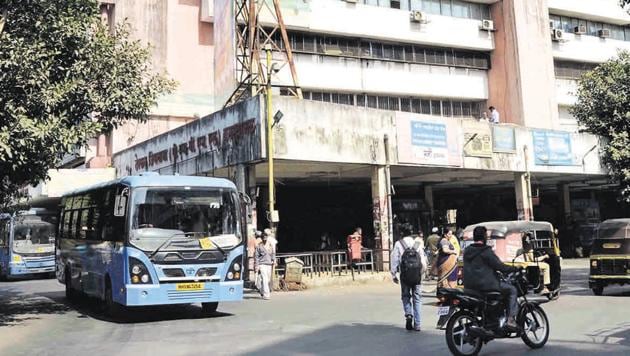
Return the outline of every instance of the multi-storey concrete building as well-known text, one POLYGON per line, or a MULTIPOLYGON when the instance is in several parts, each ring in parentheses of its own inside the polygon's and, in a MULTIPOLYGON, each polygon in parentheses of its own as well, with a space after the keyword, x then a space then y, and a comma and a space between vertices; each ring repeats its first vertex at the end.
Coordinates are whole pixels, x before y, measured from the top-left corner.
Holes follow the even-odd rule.
MULTIPOLYGON (((274 110, 281 110, 285 117, 274 127, 280 251, 316 250, 324 233, 332 236, 333 245, 341 246, 353 225, 364 226, 367 246, 388 249, 397 233, 396 225, 407 222, 423 229, 446 222, 447 211, 457 212, 457 226, 485 220, 532 218, 548 220, 561 227, 574 220, 589 220, 629 213, 615 201, 614 185, 608 182, 598 156, 599 138, 580 132, 569 111, 579 75, 630 47, 630 16, 613 0, 399 0, 281 0, 282 9, 305 101, 286 97, 282 86, 292 84, 288 68, 281 69, 275 80, 274 110), (483 119, 491 105, 500 113, 500 124, 491 124, 483 119), (527 178, 531 171, 531 191, 527 178)), ((176 93, 161 100, 149 123, 129 123, 95 142, 75 164, 91 167, 107 165, 111 158, 119 176, 149 170, 172 173, 226 176, 238 181, 241 189, 258 198, 252 219, 259 228, 267 225, 265 188, 268 174, 265 148, 264 101, 256 98, 208 116, 222 107, 217 85, 224 85, 225 72, 215 73, 214 58, 226 59, 225 42, 217 35, 227 1, 197 0, 115 0, 103 5, 103 14, 116 22, 127 19, 135 29, 137 37, 153 45, 155 69, 165 70, 180 83, 176 93)))

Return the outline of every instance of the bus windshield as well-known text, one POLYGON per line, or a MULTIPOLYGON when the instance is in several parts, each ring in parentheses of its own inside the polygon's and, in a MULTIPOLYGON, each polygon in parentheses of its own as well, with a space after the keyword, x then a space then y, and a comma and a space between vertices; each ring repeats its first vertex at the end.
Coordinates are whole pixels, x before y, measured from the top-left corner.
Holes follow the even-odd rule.
POLYGON ((137 188, 133 190, 132 195, 130 238, 130 243, 145 251, 195 249, 200 249, 200 239, 210 238, 214 244, 222 248, 231 248, 239 243, 239 224, 237 210, 237 197, 235 191, 229 189, 184 187, 172 188, 137 188))
POLYGON ((16 224, 14 229, 13 248, 14 252, 23 254, 34 253, 43 253, 54 251, 55 228, 54 224, 42 221, 36 221, 32 222, 27 220, 16 224))

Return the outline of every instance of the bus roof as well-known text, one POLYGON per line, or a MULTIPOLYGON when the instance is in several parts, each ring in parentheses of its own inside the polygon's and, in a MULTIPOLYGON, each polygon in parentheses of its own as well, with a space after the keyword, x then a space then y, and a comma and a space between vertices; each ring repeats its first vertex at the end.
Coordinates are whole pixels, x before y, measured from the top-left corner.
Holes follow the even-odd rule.
POLYGON ((513 231, 525 231, 534 230, 553 231, 553 227, 551 223, 543 221, 526 221, 497 221, 483 222, 467 226, 464 231, 467 232, 472 231, 475 227, 480 226, 485 226, 489 230, 499 230, 504 232, 513 231))
POLYGON ((84 193, 91 190, 106 187, 117 184, 124 184, 130 187, 173 187, 180 186, 205 187, 236 189, 236 186, 229 180, 222 178, 205 177, 195 176, 161 175, 155 174, 147 175, 127 176, 114 180, 85 187, 68 192, 63 196, 69 196, 84 193))

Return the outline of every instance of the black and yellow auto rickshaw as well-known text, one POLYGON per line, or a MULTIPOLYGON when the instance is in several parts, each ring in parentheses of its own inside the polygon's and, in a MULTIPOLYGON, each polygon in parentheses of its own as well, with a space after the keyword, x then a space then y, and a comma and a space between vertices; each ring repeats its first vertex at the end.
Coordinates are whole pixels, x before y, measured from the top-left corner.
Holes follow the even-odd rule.
POLYGON ((604 287, 613 284, 618 284, 622 285, 630 282, 630 219, 625 219, 613 219, 604 221, 599 225, 595 239, 592 246, 592 251, 590 259, 590 269, 589 286, 595 295, 602 295, 604 287))
MULTIPOLYGON (((489 237, 487 243, 492 246, 495 253, 505 264, 513 264, 527 268, 530 281, 535 292, 544 292, 550 300, 558 297, 560 289, 561 273, 561 261, 559 245, 553 225, 549 222, 539 221, 490 221, 467 226, 464 231, 462 249, 473 243, 472 232, 476 226, 485 226, 488 231, 489 237), (548 274, 546 277, 543 269, 547 269, 548 274)), ((459 277, 458 284, 462 284, 463 275, 459 277)))

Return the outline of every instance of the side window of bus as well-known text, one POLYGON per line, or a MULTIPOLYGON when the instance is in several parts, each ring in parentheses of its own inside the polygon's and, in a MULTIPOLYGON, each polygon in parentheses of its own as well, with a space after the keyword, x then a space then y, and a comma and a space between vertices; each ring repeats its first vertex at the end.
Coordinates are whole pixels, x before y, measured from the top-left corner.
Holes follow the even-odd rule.
POLYGON ((2 247, 6 246, 8 239, 8 229, 7 222, 2 220, 0 220, 0 247, 2 247))

